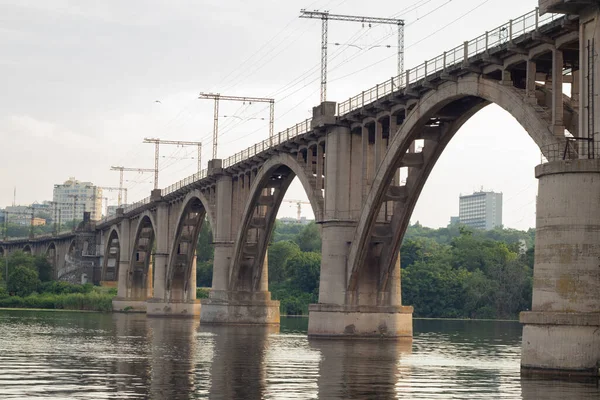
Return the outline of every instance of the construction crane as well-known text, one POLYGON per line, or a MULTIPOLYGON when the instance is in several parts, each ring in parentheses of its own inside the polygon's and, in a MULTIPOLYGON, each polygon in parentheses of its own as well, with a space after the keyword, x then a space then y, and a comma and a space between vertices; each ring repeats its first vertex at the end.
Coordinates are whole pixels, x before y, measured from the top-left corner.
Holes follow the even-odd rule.
MULTIPOLYGON (((141 168, 129 168, 121 166, 111 166, 110 170, 120 171, 120 175, 119 190, 120 188, 118 199, 118 203, 119 207, 122 203, 121 200, 121 193, 123 189, 123 181, 124 171, 144 173, 147 172, 155 172, 155 169, 141 168)), ((154 189, 158 189, 158 183, 156 174, 155 173, 154 189)))
POLYGON ((270 107, 269 138, 273 137, 274 133, 274 108, 275 100, 271 98, 245 97, 233 96, 227 96, 216 93, 217 94, 209 93, 201 93, 199 95, 199 99, 214 99, 214 115, 213 138, 213 159, 217 159, 217 147, 218 129, 219 107, 219 101, 221 100, 246 102, 250 103, 255 102, 269 103, 270 107))
POLYGON ((155 143, 155 189, 157 189, 158 182, 159 164, 159 148, 161 144, 165 144, 183 146, 190 146, 188 145, 198 146, 197 154, 198 168, 198 172, 202 171, 201 170, 201 159, 202 143, 200 142, 182 141, 164 140, 157 138, 144 138, 144 143, 155 143))
POLYGON ((297 221, 300 222, 301 220, 301 207, 303 204, 308 205, 312 204, 308 201, 298 200, 282 200, 287 203, 296 204, 297 206, 297 221))
POLYGON ((402 77, 404 70, 404 20, 399 19, 370 17, 347 15, 331 14, 327 11, 309 11, 301 9, 299 18, 322 19, 322 25, 321 61, 321 102, 326 101, 327 81, 327 53, 328 21, 333 20, 353 22, 367 23, 370 27, 372 24, 390 24, 398 26, 398 76, 402 77))

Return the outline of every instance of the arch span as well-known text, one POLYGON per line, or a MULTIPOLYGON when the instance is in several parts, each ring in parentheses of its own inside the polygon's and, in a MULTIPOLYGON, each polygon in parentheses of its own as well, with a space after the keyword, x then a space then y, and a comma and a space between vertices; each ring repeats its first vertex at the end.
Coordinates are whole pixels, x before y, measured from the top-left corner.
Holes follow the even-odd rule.
POLYGON ((31 246, 28 244, 27 244, 22 248, 23 253, 33 255, 33 252, 31 246))
POLYGON ((56 273, 58 264, 58 252, 56 244, 53 240, 48 245, 44 253, 45 256, 47 260, 51 265, 54 272, 55 273, 56 273))
MULTIPOLYGON (((316 219, 322 218, 324 205, 322 193, 316 184, 313 171, 307 171, 298 161, 288 154, 278 154, 267 161, 262 165, 252 184, 247 202, 243 212, 240 228, 238 232, 230 268, 229 285, 230 290, 245 291, 266 291, 268 286, 267 277, 267 271, 263 269, 267 248, 273 229, 277 213, 287 189, 295 177, 298 177, 307 195, 316 219)), ((306 150, 313 152, 312 147, 306 150)))
POLYGON ((199 234, 205 219, 208 219, 210 225, 214 227, 213 222, 214 216, 208 207, 208 202, 203 193, 198 190, 195 190, 188 194, 184 200, 180 213, 177 219, 177 226, 173 243, 170 254, 171 255, 167 272, 166 293, 167 301, 190 301, 196 299, 196 250, 199 234))
POLYGON ((118 275, 120 256, 120 235, 118 230, 113 226, 109 231, 106 244, 101 275, 101 281, 105 282, 110 281, 118 281, 118 275))
POLYGON ((349 293, 356 293, 363 275, 374 273, 378 275, 376 281, 378 292, 385 291, 388 287, 390 275, 396 264, 399 246, 420 193, 434 165, 446 146, 461 126, 479 110, 492 103, 497 104, 517 120, 543 152, 552 144, 559 143, 565 139, 553 135, 550 128, 551 124, 545 111, 525 99, 524 90, 476 76, 468 76, 453 82, 445 82, 437 90, 428 92, 408 114, 389 144, 387 151, 376 173, 372 187, 365 201, 348 258, 347 286, 349 293), (396 186, 392 182, 398 167, 408 166, 408 176, 404 185, 396 186), (424 145, 418 157, 406 155, 416 140, 423 140, 424 145), (381 221, 380 210, 384 203, 393 203, 387 208, 393 210, 391 218, 381 221), (371 266, 367 272, 367 263, 371 266))
POLYGON ((151 260, 153 249, 155 236, 155 226, 153 217, 147 210, 139 217, 132 249, 127 279, 128 299, 145 300, 152 296, 153 283, 152 278, 152 264, 151 260))

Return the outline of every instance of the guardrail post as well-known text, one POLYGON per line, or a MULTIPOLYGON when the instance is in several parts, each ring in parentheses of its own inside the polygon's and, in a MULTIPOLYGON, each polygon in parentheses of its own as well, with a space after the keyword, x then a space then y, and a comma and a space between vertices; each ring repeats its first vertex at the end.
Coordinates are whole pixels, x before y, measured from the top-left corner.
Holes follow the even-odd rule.
POLYGON ((537 6, 535 9, 535 30, 537 31, 539 27, 539 9, 537 6))
POLYGON ((410 71, 410 69, 407 69, 406 72, 406 78, 405 87, 407 87, 409 83, 410 71))
POLYGON ((487 30, 485 33, 485 50, 487 51, 489 47, 489 33, 487 30))
POLYGON ((513 22, 512 18, 509 22, 509 42, 512 43, 513 41, 513 22))
POLYGON ((376 87, 376 98, 379 98, 379 84, 377 84, 376 87))
POLYGON ((362 91, 362 106, 364 106, 365 102, 364 101, 364 97, 365 93, 366 92, 362 91))
POLYGON ((446 68, 447 62, 447 53, 448 52, 444 51, 443 56, 443 70, 447 69, 446 68))
POLYGON ((428 74, 428 62, 427 59, 424 63, 424 78, 425 80, 428 74))
POLYGON ((463 45, 464 47, 464 57, 463 61, 466 63, 468 59, 469 43, 469 41, 465 41, 463 45))

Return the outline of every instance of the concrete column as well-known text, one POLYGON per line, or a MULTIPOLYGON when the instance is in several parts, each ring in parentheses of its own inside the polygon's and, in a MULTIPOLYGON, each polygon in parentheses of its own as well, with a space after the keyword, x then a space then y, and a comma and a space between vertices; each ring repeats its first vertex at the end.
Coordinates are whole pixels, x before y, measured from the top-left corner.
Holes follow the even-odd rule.
POLYGON ((531 103, 537 103, 535 96, 535 76, 537 72, 537 65, 534 60, 527 60, 527 75, 526 79, 527 79, 525 87, 525 91, 527 95, 527 101, 531 103))
POLYGON ((375 121, 375 149, 374 154, 375 152, 375 157, 373 172, 374 170, 374 175, 378 168, 383 158, 385 152, 383 138, 383 127, 381 121, 375 121))
POLYGON ((268 292, 268 247, 265 254, 262 270, 260 283, 259 287, 259 290, 263 292, 268 292))
POLYGON ((524 326, 521 364, 524 371, 544 371, 548 373, 582 374, 597 376, 600 357, 600 247, 600 160, 579 160, 550 162, 536 167, 536 176, 539 181, 536 218, 536 237, 532 311, 521 313, 520 319, 524 326))
POLYGON ((153 294, 153 262, 151 254, 150 257, 147 275, 146 280, 146 290, 145 297, 148 299, 152 298, 153 294))
POLYGON ((155 240, 156 247, 154 255, 153 275, 154 279, 154 285, 153 298, 155 299, 166 300, 165 295, 168 257, 170 252, 168 241, 169 234, 168 217, 169 211, 167 203, 161 203, 157 208, 155 240))
POLYGON ((215 249, 213 271, 212 290, 228 290, 229 286, 229 277, 232 247, 231 216, 232 194, 232 180, 230 176, 223 175, 218 178, 216 192, 217 199, 216 220, 216 227, 214 227, 214 243, 215 249))
POLYGON ((389 298, 389 304, 392 306, 402 306, 401 295, 401 274, 400 255, 398 251, 398 254, 394 269, 391 273, 390 277, 389 298))
POLYGON ((357 220, 360 214, 363 202, 363 193, 362 189, 363 185, 362 174, 362 135, 354 131, 351 135, 350 152, 350 170, 349 183, 347 192, 349 200, 349 211, 348 220, 357 220))
POLYGON ((314 153, 312 147, 307 147, 307 153, 306 162, 307 170, 309 173, 309 175, 313 175, 315 171, 314 168, 314 153))
POLYGON ((191 301, 195 301, 196 299, 196 289, 197 285, 196 281, 197 277, 197 256, 195 252, 192 258, 192 262, 190 274, 190 280, 188 288, 187 299, 185 300, 191 301))
POLYGON ((369 178, 370 159, 369 154, 369 134, 367 126, 363 125, 362 128, 362 189, 362 196, 363 200, 366 199, 370 185, 369 178))
POLYGON ((316 176, 316 189, 319 191, 323 189, 323 181, 324 165, 323 148, 322 144, 318 144, 317 147, 317 153, 316 176))
POLYGON ((580 84, 580 72, 578 69, 577 71, 573 71, 572 75, 571 94, 571 103, 573 108, 578 108, 579 106, 580 84))
POLYGON ((121 225, 120 240, 120 257, 119 261, 118 288, 118 292, 117 296, 122 299, 127 298, 127 292, 128 276, 130 264, 131 248, 130 240, 135 240, 130 237, 130 220, 123 220, 121 225))
POLYGON ((556 49, 552 53, 552 119, 554 135, 558 137, 564 137, 564 128, 563 115, 564 111, 563 98, 563 66, 564 62, 563 57, 563 52, 556 49))

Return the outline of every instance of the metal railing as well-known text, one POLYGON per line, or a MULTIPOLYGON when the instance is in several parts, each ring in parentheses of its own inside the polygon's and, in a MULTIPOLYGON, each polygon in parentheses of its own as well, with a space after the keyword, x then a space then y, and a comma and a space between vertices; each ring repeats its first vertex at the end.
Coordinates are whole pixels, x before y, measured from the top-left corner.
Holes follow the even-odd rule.
POLYGON ((308 119, 295 125, 256 144, 229 157, 223 161, 222 168, 227 168, 276 146, 295 137, 308 132, 311 130, 311 119, 308 119))
POLYGON ((208 170, 206 169, 201 170, 201 171, 175 183, 167 187, 161 191, 161 195, 164 196, 172 193, 192 183, 207 177, 208 170))
POLYGON ((551 144, 542 147, 541 162, 542 164, 547 162, 567 160, 586 159, 595 159, 600 158, 600 142, 594 142, 587 138, 568 137, 565 142, 551 144))
POLYGON ((430 75, 440 72, 467 61, 471 57, 484 53, 493 47, 509 42, 526 33, 538 30, 540 26, 562 17, 560 14, 548 14, 540 15, 538 7, 535 10, 483 34, 432 59, 428 60, 414 68, 406 70, 405 75, 395 77, 343 102, 338 104, 338 116, 343 115, 373 102, 380 98, 407 87, 430 75))

